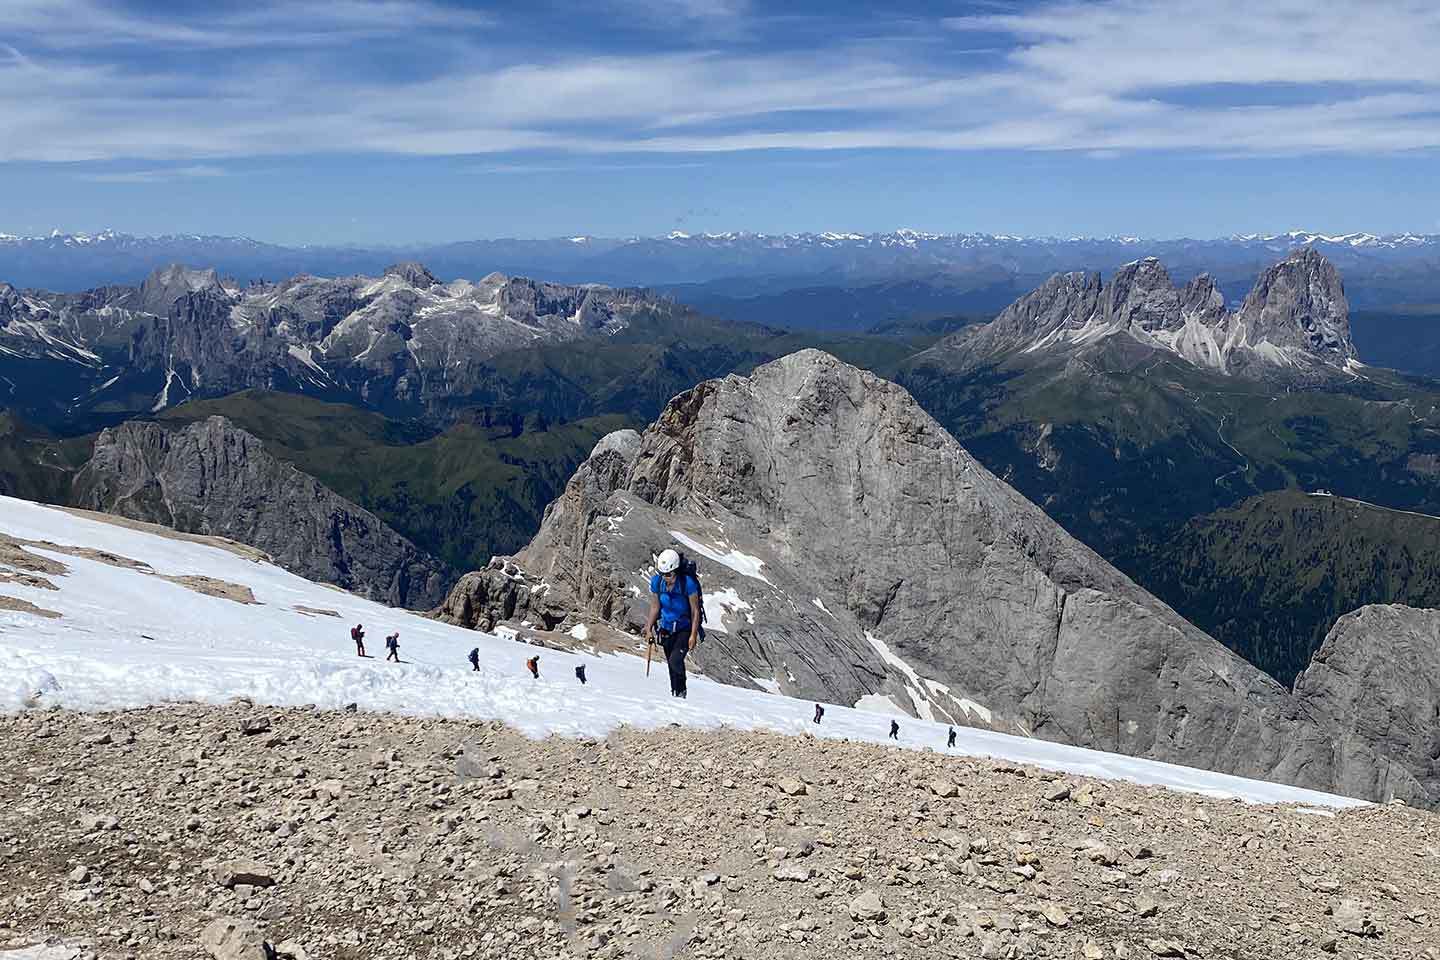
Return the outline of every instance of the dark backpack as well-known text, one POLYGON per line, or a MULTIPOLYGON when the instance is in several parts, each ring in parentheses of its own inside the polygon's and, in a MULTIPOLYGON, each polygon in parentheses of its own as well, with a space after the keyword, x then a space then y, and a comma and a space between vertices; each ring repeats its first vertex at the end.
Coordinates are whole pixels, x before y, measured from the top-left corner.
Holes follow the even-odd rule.
MULTIPOLYGON (((706 613, 703 598, 703 590, 695 561, 684 552, 679 552, 679 566, 677 570, 676 585, 683 585, 687 576, 693 580, 697 589, 696 593, 699 600, 700 625, 697 634, 697 642, 705 639, 705 631, 706 613)), ((666 589, 663 578, 660 581, 662 589, 666 589)), ((681 586, 682 593, 684 588, 681 586)))
POLYGON ((471 650, 468 659, 472 662, 477 662, 479 658, 479 652, 478 647, 471 650))

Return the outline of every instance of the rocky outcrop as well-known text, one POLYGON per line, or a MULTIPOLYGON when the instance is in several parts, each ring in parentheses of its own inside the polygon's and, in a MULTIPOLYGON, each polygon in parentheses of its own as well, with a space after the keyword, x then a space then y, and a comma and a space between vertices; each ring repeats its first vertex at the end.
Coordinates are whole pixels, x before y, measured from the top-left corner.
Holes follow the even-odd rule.
POLYGON ((644 620, 653 553, 675 544, 698 558, 705 585, 709 636, 695 662, 715 679, 803 697, 886 709, 1361 796, 1377 796, 1382 782, 1398 796, 1424 798, 1419 783, 1357 741, 1349 751, 1332 750, 1332 730, 1310 718, 1303 702, 1150 596, 979 464, 901 388, 816 351, 802 351, 741 376, 707 382, 675 398, 646 433, 606 437, 546 514, 541 531, 526 549, 460 581, 438 615, 466 626, 521 617, 560 627, 586 617, 633 630, 644 620))
POLYGON ((76 505, 168 526, 184 532, 222 536, 257 547, 270 555, 277 564, 303 577, 329 583, 391 605, 423 609, 432 607, 443 597, 451 579, 443 563, 427 555, 371 513, 334 493, 320 482, 270 455, 258 439, 219 416, 175 429, 156 423, 130 422, 100 433, 92 457, 74 478, 73 501, 76 505))
POLYGON ((1012 357, 1074 351, 1122 335, 1146 347, 1173 353, 1199 366, 1227 374, 1263 377, 1278 370, 1312 372, 1343 367, 1357 355, 1349 334, 1348 305, 1337 269, 1319 252, 1307 246, 1262 273, 1239 310, 1231 314, 1213 278, 1202 274, 1177 290, 1164 266, 1154 257, 1126 264, 1105 284, 1098 273, 1057 274, 1001 313, 993 322, 964 329, 933 348, 970 368, 1012 357))
POLYGON ((1336 750, 1351 750, 1355 744, 1372 745, 1402 765, 1423 786, 1433 801, 1440 800, 1440 647, 1440 611, 1397 605, 1370 605, 1340 618, 1326 637, 1309 666, 1297 679, 1295 690, 1317 718, 1337 729, 1336 750))
POLYGON ((1357 356, 1351 341, 1348 316, 1349 306, 1338 271, 1322 253, 1306 247, 1262 273, 1236 315, 1250 344, 1268 343, 1289 355, 1308 356, 1333 365, 1343 365, 1357 356))

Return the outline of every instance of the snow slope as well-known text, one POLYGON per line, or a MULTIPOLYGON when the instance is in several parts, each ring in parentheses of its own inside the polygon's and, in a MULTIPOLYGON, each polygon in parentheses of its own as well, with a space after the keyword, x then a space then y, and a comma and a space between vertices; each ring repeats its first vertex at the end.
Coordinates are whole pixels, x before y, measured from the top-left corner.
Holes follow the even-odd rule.
MULTIPOLYGON (((58 591, 7 582, 0 562, 0 593, 61 614, 57 620, 0 608, 0 711, 17 711, 39 690, 39 702, 88 710, 184 700, 219 702, 241 695, 276 705, 314 704, 332 709, 354 701, 366 710, 503 720, 530 735, 602 736, 616 726, 726 726, 886 743, 890 720, 862 710, 829 704, 823 725, 812 725, 810 703, 692 677, 688 700, 671 699, 663 667, 647 678, 639 658, 542 650, 440 623, 364 600, 208 544, 176 540, 0 496, 0 532, 18 539, 86 547, 142 562, 161 575, 202 575, 250 587, 258 604, 205 595, 145 572, 34 547, 29 550, 68 566, 69 574, 48 576, 58 591), (364 623, 372 659, 357 659, 347 631, 356 622, 364 623), (383 637, 398 629, 402 664, 385 663, 383 637), (539 651, 541 679, 530 679, 522 663, 539 651), (481 670, 472 672, 465 656, 478 645, 481 670), (296 606, 337 611, 338 617, 302 613, 296 606), (574 666, 586 664, 588 686, 574 680, 574 666)), ((1336 807, 1358 805, 1360 801, 1274 784, 962 727, 956 754, 989 756, 1080 775, 1120 779, 1254 802, 1284 802, 1336 807)), ((947 726, 904 717, 899 747, 945 751, 947 726)))

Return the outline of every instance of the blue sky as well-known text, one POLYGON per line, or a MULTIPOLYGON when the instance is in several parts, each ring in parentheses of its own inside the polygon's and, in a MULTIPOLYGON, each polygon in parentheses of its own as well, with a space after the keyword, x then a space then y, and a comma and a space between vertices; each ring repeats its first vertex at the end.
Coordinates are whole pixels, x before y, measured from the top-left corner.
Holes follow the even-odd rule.
POLYGON ((666 232, 918 229, 1066 235, 1208 236, 1303 227, 1328 231, 1440 232, 1440 4, 1402 0, 1099 0, 1089 3, 758 3, 745 0, 606 0, 480 4, 386 0, 112 3, 95 0, 4 0, 0 7, 0 232, 31 234, 57 229, 241 234, 278 242, 367 243, 511 236, 662 234, 666 232))

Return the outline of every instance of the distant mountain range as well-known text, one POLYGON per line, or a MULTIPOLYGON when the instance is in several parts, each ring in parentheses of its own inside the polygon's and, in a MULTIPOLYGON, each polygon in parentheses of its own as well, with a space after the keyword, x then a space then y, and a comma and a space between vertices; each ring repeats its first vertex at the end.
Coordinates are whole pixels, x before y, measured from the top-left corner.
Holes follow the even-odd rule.
MULTIPOLYGON (((528 280, 484 267, 457 281, 432 265, 404 262, 371 272, 245 282, 223 268, 164 267, 140 283, 52 293, 0 283, 0 425, 0 490, 64 502, 74 497, 72 478, 93 456, 95 430, 136 418, 175 425, 219 415, 450 567, 462 569, 524 543, 598 435, 651 421, 681 391, 814 345, 899 383, 981 462, 1139 583, 1283 682, 1294 677, 1340 612, 1299 587, 1298 573, 1336 557, 1334 596, 1376 603, 1427 596, 1428 580, 1362 576, 1398 556, 1388 527, 1348 548, 1337 538, 1318 556, 1298 537, 1283 564, 1268 555, 1287 517, 1273 492, 1325 490, 1380 506, 1440 516, 1440 383, 1382 368, 1350 325, 1353 284, 1317 242, 1292 247, 1287 238, 1236 287, 1126 248, 1127 263, 1106 272, 1060 271, 987 314, 944 315, 944 300, 929 301, 930 317, 864 325, 864 321, 904 310, 912 285, 901 281, 789 290, 775 277, 748 281, 769 312, 817 299, 827 317, 858 304, 844 332, 744 323, 692 308, 652 289, 528 280), (1234 522, 1223 512, 1252 497, 1239 546, 1197 552, 1234 522), (1254 617, 1236 618, 1233 596, 1257 596, 1254 617), (1248 573, 1247 594, 1230 577, 1248 573), (1262 584, 1255 569, 1278 571, 1262 584)), ((1418 309, 1391 343, 1391 355, 1414 354, 1428 316, 1418 309)), ((1371 241, 1352 237, 1346 250, 1368 250, 1371 241)))
POLYGON ((36 419, 54 421, 76 411, 156 412, 195 396, 217 396, 259 387, 362 402, 376 409, 414 415, 432 410, 434 402, 469 398, 484 401, 488 360, 507 351, 550 343, 609 338, 639 318, 683 312, 682 306, 646 291, 544 283, 492 273, 479 280, 442 283, 420 264, 404 263, 389 267, 382 275, 323 279, 303 274, 277 283, 224 280, 214 270, 171 265, 155 271, 140 286, 106 286, 75 294, 22 290, 0 282, 0 372, 17 404, 36 419), (50 384, 48 405, 19 385, 41 380, 50 384))
MULTIPOLYGON (((375 275, 397 260, 422 261, 440 278, 484 275, 494 271, 510 275, 543 276, 556 281, 655 286, 710 284, 703 296, 739 298, 809 287, 852 287, 903 280, 922 280, 943 287, 994 291, 975 305, 998 309, 1054 272, 1111 271, 1145 256, 1161 257, 1180 280, 1208 271, 1226 297, 1239 297, 1265 266, 1299 246, 1320 250, 1345 273, 1351 299, 1358 306, 1440 302, 1440 235, 1328 234, 1306 231, 1209 239, 1039 238, 973 233, 942 234, 900 230, 881 233, 675 233, 662 237, 608 238, 581 236, 534 240, 499 239, 385 248, 346 246, 284 246, 236 237, 188 235, 141 237, 115 232, 22 237, 0 234, 0 276, 16 286, 72 291, 131 281, 166 263, 202 263, 243 283, 307 273, 322 276, 375 275)), ((798 326, 835 326, 800 320, 798 326)))

